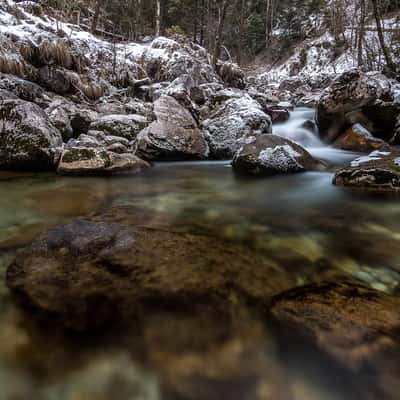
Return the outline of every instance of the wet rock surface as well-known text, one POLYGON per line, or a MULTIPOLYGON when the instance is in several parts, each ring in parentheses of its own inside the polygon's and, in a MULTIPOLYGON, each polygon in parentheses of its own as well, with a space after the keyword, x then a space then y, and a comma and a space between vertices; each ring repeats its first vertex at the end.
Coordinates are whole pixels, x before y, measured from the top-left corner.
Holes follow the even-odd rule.
POLYGON ((349 167, 340 170, 334 175, 333 183, 338 186, 344 186, 377 191, 400 191, 400 151, 390 149, 387 151, 383 150, 381 151, 377 150, 365 157, 361 157, 353 161, 349 167))
POLYGON ((0 122, 2 126, 0 134, 0 168, 4 169, 27 170, 48 170, 55 169, 62 146, 62 140, 60 132, 52 125, 44 111, 38 106, 32 103, 19 100, 5 100, 0 105, 0 122))
POLYGON ((312 157, 305 149, 295 143, 276 135, 271 134, 248 139, 248 144, 244 145, 236 154, 232 162, 234 170, 241 173, 257 176, 265 176, 286 173, 293 173, 322 169, 323 165, 312 157))
POLYGON ((231 245, 212 238, 179 233, 171 231, 129 226, 129 220, 121 222, 101 222, 101 216, 93 220, 82 220, 49 231, 30 246, 20 252, 7 274, 7 285, 37 309, 59 317, 64 324, 75 329, 80 329, 103 324, 112 320, 128 321, 132 318, 140 318, 155 307, 163 310, 176 307, 185 309, 202 306, 220 310, 221 315, 225 315, 235 298, 261 305, 266 302, 270 296, 284 289, 286 279, 282 279, 284 272, 275 270, 274 264, 266 261, 240 245, 231 245))
POLYGON ((397 399, 399 388, 400 365, 398 361, 400 357, 400 299, 353 283, 322 283, 291 290, 274 298, 271 308, 272 315, 286 328, 305 336, 317 346, 355 374, 363 377, 366 386, 365 390, 371 398, 378 398, 397 399))

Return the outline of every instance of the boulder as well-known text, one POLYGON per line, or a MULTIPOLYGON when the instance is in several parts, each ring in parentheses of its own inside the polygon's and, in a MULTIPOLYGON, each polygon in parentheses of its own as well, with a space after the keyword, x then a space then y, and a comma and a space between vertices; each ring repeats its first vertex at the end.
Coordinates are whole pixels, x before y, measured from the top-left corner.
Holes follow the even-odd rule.
POLYGON ((206 159, 209 151, 207 143, 202 132, 198 127, 197 123, 190 112, 171 96, 163 95, 154 104, 154 114, 157 119, 153 122, 137 136, 137 153, 145 159, 152 160, 169 160, 192 159, 206 159))
POLYGON ((338 186, 345 186, 380 191, 400 191, 400 152, 396 149, 390 149, 386 151, 376 150, 367 156, 358 158, 352 162, 350 166, 340 170, 334 175, 333 183, 338 186))
POLYGON ((4 74, 0 74, 0 88, 8 91, 12 93, 19 98, 23 100, 33 102, 37 102, 43 97, 44 91, 40 86, 36 84, 26 80, 16 77, 12 75, 4 74))
POLYGON ((75 93, 76 89, 72 84, 71 78, 69 74, 65 70, 46 66, 39 70, 38 83, 43 87, 52 92, 62 95, 70 93, 75 93))
POLYGON ((317 110, 317 121, 322 139, 332 142, 349 127, 357 123, 361 124, 370 131, 372 135, 383 139, 387 141, 392 138, 397 116, 400 112, 400 104, 395 100, 396 92, 399 88, 397 82, 391 80, 379 73, 366 73, 356 70, 352 70, 341 75, 333 82, 329 88, 324 91, 318 103, 317 110))
POLYGON ((148 163, 135 156, 128 148, 129 143, 121 143, 114 137, 101 136, 101 131, 96 136, 86 135, 82 135, 76 140, 70 140, 63 151, 57 172, 64 175, 110 175, 125 172, 138 172, 151 167, 148 163))
POLYGON ((248 96, 249 95, 245 95, 240 98, 228 100, 213 113, 208 119, 202 123, 210 149, 210 157, 216 159, 231 159, 239 149, 246 141, 249 136, 258 136, 268 134, 272 132, 272 125, 270 117, 263 111, 259 103, 248 96))
POLYGON ((303 172, 309 170, 317 170, 322 168, 322 164, 316 160, 303 148, 290 140, 271 134, 247 139, 248 143, 243 146, 236 154, 232 162, 232 166, 236 172, 241 173, 260 176, 265 176, 286 173, 290 173, 303 172))
POLYGON ((244 246, 205 236, 174 232, 166 227, 162 229, 150 226, 138 225, 134 212, 131 217, 125 210, 121 218, 117 209, 91 219, 81 220, 53 229, 42 235, 29 246, 19 252, 7 272, 7 286, 26 304, 53 318, 71 329, 80 330, 101 326, 112 327, 114 321, 137 324, 138 320, 163 312, 185 313, 190 316, 200 310, 206 315, 217 314, 224 322, 231 315, 229 311, 232 305, 246 304, 263 309, 272 295, 290 287, 292 281, 287 272, 277 269, 275 264, 267 258, 262 258, 244 246))
POLYGON ((396 400, 400 389, 400 335, 400 298, 389 295, 357 284, 344 282, 345 283, 327 283, 315 284, 290 290, 275 297, 272 302, 271 313, 284 328, 297 336, 302 335, 344 367, 348 369, 359 377, 366 395, 359 398, 387 399, 396 400))
POLYGON ((351 127, 346 130, 343 134, 338 137, 334 143, 334 146, 341 149, 358 152, 372 152, 370 151, 381 149, 388 146, 386 142, 381 139, 375 137, 365 128, 360 124, 356 123, 351 127))
POLYGON ((7 100, 16 100, 19 98, 11 92, 7 90, 3 89, 0 89, 0 101, 7 100))
POLYGON ((134 140, 137 136, 140 131, 147 126, 149 122, 147 118, 141 115, 136 114, 132 114, 124 115, 120 114, 118 115, 108 115, 100 117, 92 122, 90 125, 90 130, 101 131, 108 135, 119 136, 125 138, 129 140, 134 140))
POLYGON ((45 112, 38 105, 20 100, 6 100, 1 102, 0 107, 0 123, 1 127, 0 138, 0 169, 33 170, 47 170, 55 168, 62 148, 62 138, 60 132, 52 125, 45 112))

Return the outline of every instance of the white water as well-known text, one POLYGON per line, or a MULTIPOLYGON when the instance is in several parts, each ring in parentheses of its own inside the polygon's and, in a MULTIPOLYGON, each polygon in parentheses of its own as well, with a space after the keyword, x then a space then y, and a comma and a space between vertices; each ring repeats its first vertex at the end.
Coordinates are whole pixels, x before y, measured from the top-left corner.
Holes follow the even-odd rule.
POLYGON ((325 161, 334 166, 347 164, 352 160, 358 157, 358 153, 337 149, 324 143, 318 136, 318 129, 315 123, 315 110, 311 108, 300 107, 295 109, 290 113, 290 117, 288 121, 273 126, 273 133, 279 136, 292 140, 305 148, 316 158, 325 161))

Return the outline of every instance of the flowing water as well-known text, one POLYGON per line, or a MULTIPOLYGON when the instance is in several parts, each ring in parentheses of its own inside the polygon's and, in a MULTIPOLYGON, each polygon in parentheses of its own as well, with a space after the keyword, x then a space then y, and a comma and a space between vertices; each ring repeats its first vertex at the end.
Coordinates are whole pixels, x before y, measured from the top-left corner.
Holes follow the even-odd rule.
MULTIPOLYGON (((3 276, 17 249, 32 240, 43 230, 114 206, 127 205, 149 211, 155 222, 160 218, 172 225, 190 232, 218 236, 224 240, 244 243, 264 256, 270 257, 289 272, 296 284, 332 279, 353 278, 381 291, 399 295, 400 275, 400 206, 398 196, 374 195, 346 190, 332 186, 333 169, 350 161, 358 155, 330 148, 319 141, 308 120, 313 120, 313 109, 296 109, 288 122, 274 127, 275 133, 290 138, 305 146, 314 156, 324 160, 332 167, 329 172, 316 172, 259 179, 240 179, 235 177, 228 162, 198 162, 160 163, 144 174, 108 178, 69 178, 46 174, 22 174, 0 173, 0 270, 3 276)), ((115 341, 99 347, 76 338, 67 339, 52 327, 36 327, 13 303, 2 279, 0 286, 0 400, 18 399, 75 400, 114 399, 118 400, 176 398, 163 393, 158 381, 158 371, 137 359, 115 341)), ((349 398, 356 400, 349 392, 343 393, 337 381, 345 385, 352 379, 342 371, 324 368, 325 361, 298 350, 286 350, 280 354, 280 368, 294 400, 319 399, 324 400, 349 398)), ((268 394, 254 396, 247 392, 235 398, 227 389, 226 398, 255 399, 269 399, 268 394)), ((269 390, 260 384, 259 393, 269 390)), ((192 395, 181 398, 196 398, 194 386, 192 395)), ((175 371, 169 371, 173 380, 175 371)))

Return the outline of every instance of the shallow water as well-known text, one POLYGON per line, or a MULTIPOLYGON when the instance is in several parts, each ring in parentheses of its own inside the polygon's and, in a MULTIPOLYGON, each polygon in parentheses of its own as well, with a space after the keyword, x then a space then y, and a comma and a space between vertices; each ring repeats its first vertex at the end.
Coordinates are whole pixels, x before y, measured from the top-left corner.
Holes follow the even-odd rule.
MULTIPOLYGON (((228 162, 157 163, 152 170, 140 175, 109 178, 68 178, 47 174, 18 174, 0 173, 0 268, 2 275, 17 249, 30 241, 45 229, 119 205, 129 205, 148 212, 148 224, 165 224, 184 231, 220 237, 224 240, 243 243, 264 257, 274 260, 278 267, 288 271, 296 285, 328 279, 354 279, 387 293, 400 295, 400 205, 398 196, 369 195, 332 186, 332 172, 315 172, 262 179, 244 179, 235 177, 228 162)), ((169 379, 182 390, 179 396, 161 386, 159 376, 166 366, 158 368, 144 363, 116 339, 99 344, 86 338, 67 338, 53 327, 43 326, 26 318, 10 298, 2 278, 0 286, 0 316, 2 323, 0 346, 0 399, 39 399, 52 400, 198 398, 197 386, 181 389, 182 359, 170 361, 169 379)), ((268 356, 261 364, 268 370, 278 371, 291 394, 272 397, 270 383, 265 377, 257 381, 256 394, 253 385, 241 386, 234 396, 231 391, 237 384, 229 381, 218 391, 219 395, 234 399, 355 399, 350 388, 353 378, 341 370, 337 371, 312 351, 294 345, 293 349, 275 350, 278 365, 270 368, 268 356)), ((322 147, 315 141, 307 142, 312 153, 333 165, 344 164, 357 155, 322 147)), ((266 334, 258 335, 257 322, 247 334, 259 348, 259 353, 268 354, 271 347, 281 347, 266 334)), ((294 138, 298 119, 286 126, 287 136, 294 138)), ((302 118, 311 118, 310 110, 301 110, 302 118)), ((214 374, 218 375, 218 366, 209 366, 214 374)), ((197 362, 192 359, 189 365, 197 362)))

